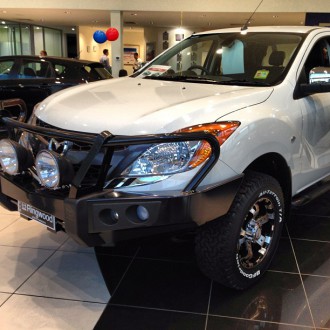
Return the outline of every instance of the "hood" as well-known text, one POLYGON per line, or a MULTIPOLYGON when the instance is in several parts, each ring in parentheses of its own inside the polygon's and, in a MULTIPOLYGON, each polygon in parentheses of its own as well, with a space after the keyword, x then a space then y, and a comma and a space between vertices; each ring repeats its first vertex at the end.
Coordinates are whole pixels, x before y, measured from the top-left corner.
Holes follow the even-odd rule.
MULTIPOLYGON (((106 130, 115 135, 132 135, 166 133, 197 124, 212 122, 233 111, 264 102, 272 92, 273 87, 249 87, 173 82, 126 77, 108 80, 72 87, 52 95, 42 102, 35 111, 35 115, 44 122, 62 129, 94 133, 99 133, 106 130)), ((231 120, 235 120, 235 114, 231 120)))

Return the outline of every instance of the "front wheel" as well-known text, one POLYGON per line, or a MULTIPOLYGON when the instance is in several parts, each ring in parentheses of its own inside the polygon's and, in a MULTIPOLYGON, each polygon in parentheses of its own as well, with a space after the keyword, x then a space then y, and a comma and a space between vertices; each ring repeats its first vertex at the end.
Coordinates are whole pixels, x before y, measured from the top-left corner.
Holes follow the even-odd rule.
POLYGON ((236 196, 229 212, 226 216, 212 221, 200 227, 197 232, 195 248, 197 261, 202 272, 210 278, 226 286, 237 289, 245 289, 255 283, 268 268, 277 248, 283 226, 284 212, 284 200, 282 190, 278 182, 272 177, 263 173, 248 172, 237 195, 236 196))

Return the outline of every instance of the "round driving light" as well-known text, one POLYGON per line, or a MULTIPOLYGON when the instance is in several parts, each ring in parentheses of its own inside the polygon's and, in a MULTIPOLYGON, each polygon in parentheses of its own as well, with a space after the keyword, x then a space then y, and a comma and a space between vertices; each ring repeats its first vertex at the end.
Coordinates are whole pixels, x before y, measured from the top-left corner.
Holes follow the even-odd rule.
POLYGON ((55 188, 71 183, 73 176, 74 172, 71 163, 62 156, 52 151, 48 150, 41 150, 36 157, 35 165, 36 167, 37 173, 42 185, 48 188, 55 188))
POLYGON ((40 151, 37 156, 35 164, 39 179, 41 180, 41 184, 49 188, 53 188, 58 187, 60 180, 60 176, 58 164, 56 158, 51 151, 40 151))
POLYGON ((31 152, 26 149, 18 143, 14 141, 7 139, 2 139, 0 142, 0 163, 3 170, 10 175, 14 175, 19 173, 31 166, 33 162, 32 160, 32 156, 31 152))
POLYGON ((7 173, 12 175, 18 173, 18 159, 16 151, 12 143, 12 141, 8 140, 1 140, 0 143, 0 161, 2 169, 7 173))
POLYGON ((145 207, 140 205, 139 207, 138 205, 136 212, 137 212, 137 216, 139 220, 144 221, 148 220, 149 216, 149 212, 148 211, 145 207))

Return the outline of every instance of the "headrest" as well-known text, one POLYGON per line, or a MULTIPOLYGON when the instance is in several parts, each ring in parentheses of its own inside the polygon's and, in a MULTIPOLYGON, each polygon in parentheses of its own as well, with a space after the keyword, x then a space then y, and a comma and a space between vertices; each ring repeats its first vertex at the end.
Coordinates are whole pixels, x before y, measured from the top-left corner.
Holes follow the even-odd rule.
POLYGON ((29 76, 35 77, 36 75, 33 69, 28 67, 25 67, 24 70, 24 75, 29 76))
POLYGON ((285 56, 285 52, 283 51, 273 51, 270 56, 269 59, 269 64, 275 66, 282 66, 284 61, 285 56))

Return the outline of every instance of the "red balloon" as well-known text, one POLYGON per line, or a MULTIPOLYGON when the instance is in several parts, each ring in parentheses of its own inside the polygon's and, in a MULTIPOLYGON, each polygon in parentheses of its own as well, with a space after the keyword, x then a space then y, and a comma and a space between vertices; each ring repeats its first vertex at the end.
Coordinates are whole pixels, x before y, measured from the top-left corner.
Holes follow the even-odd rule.
POLYGON ((117 40, 118 36, 119 38, 119 33, 117 29, 115 28, 108 28, 106 32, 106 36, 108 41, 113 41, 117 40))

